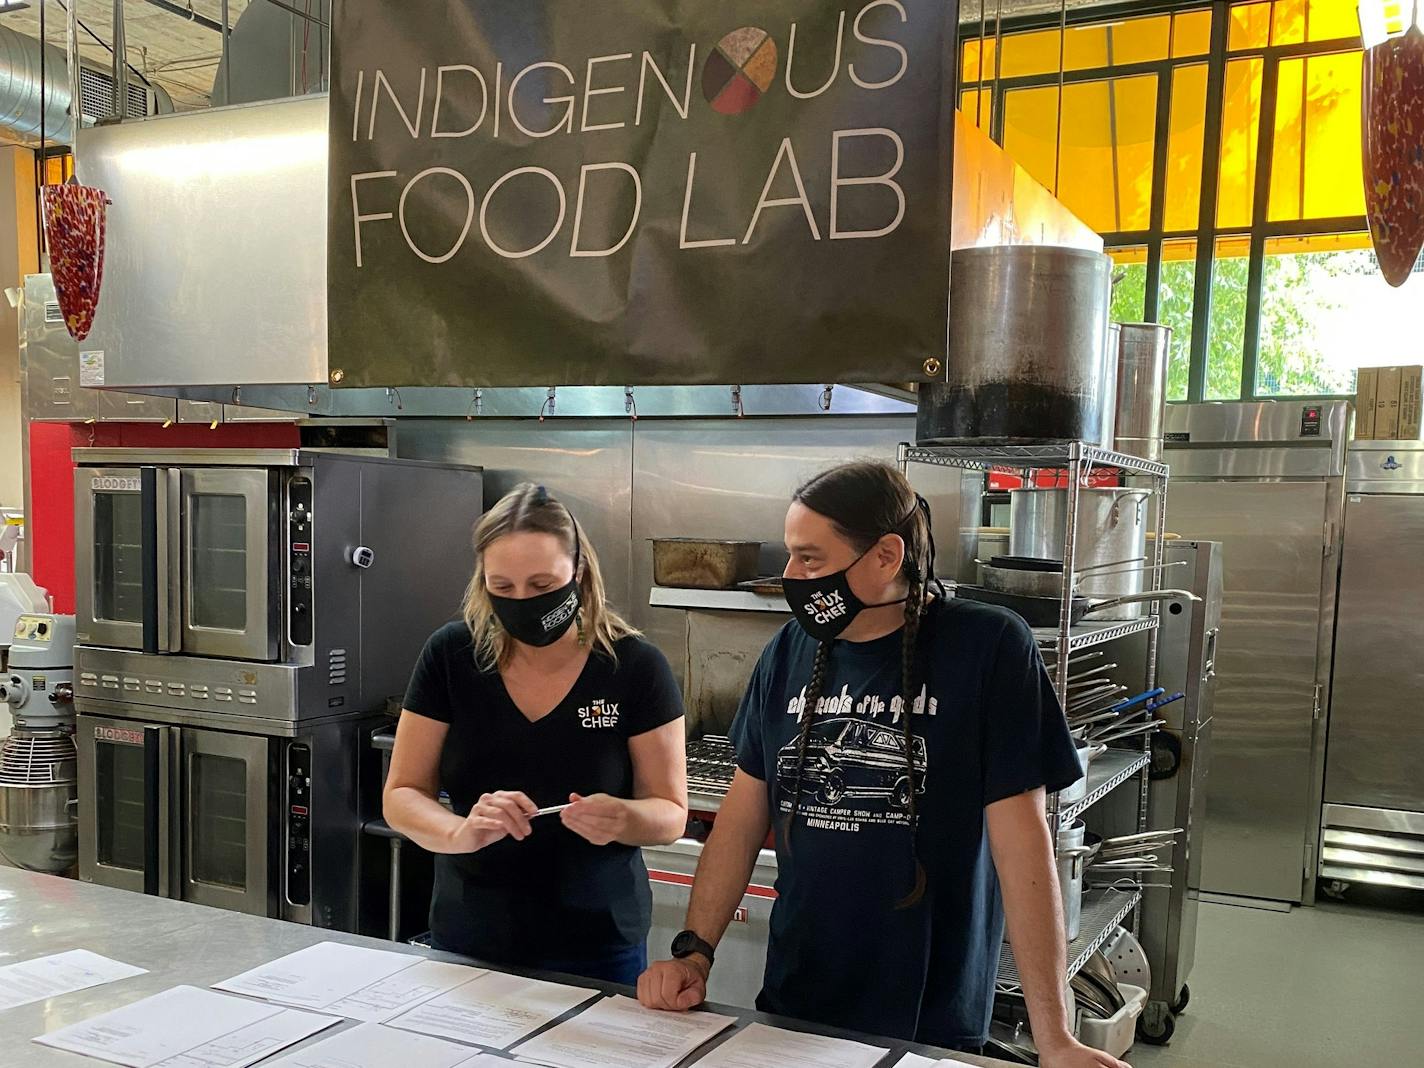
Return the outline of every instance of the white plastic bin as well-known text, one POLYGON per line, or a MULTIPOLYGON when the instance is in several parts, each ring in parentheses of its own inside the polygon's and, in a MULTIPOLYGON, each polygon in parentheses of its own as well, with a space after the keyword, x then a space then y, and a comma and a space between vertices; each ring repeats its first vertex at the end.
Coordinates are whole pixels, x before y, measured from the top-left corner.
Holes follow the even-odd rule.
POLYGON ((1079 1039, 1083 1044, 1120 1058, 1130 1050, 1134 1043, 1136 1022, 1146 1004, 1148 993, 1145 989, 1128 984, 1119 984, 1119 989, 1125 1001, 1123 1008, 1107 1020, 1082 1015, 1079 1028, 1079 1039))

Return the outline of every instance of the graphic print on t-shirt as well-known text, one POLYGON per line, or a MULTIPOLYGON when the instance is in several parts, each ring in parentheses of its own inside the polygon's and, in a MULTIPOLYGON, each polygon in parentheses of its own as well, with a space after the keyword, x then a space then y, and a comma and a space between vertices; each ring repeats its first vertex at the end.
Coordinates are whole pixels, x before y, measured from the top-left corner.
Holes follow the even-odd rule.
POLYGON ((923 796, 928 768, 926 740, 920 735, 911 736, 912 774, 902 730, 867 719, 837 715, 814 722, 807 743, 804 764, 798 758, 799 738, 794 738, 780 750, 776 761, 781 813, 790 813, 796 792, 800 764, 801 816, 809 826, 825 830, 857 832, 865 825, 909 825, 911 792, 923 796))

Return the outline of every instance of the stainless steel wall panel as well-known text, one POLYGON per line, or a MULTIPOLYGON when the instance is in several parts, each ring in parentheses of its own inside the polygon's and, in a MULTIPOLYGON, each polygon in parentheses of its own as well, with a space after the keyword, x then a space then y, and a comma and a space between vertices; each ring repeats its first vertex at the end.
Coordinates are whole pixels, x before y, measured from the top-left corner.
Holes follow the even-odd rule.
POLYGON ((1318 775, 1315 771, 1317 687, 1329 681, 1328 636, 1322 653, 1321 633, 1333 625, 1333 602, 1323 587, 1323 551, 1333 482, 1278 483, 1244 482, 1174 482, 1170 497, 1170 528, 1188 539, 1223 541, 1224 595, 1219 643, 1212 782, 1207 801, 1207 841, 1203 854, 1202 890, 1288 901, 1301 901, 1309 851, 1318 830, 1318 775))
MULTIPOLYGON (((399 451, 402 457, 483 466, 485 509, 523 480, 541 483, 573 510, 599 553, 610 601, 619 612, 637 619, 635 587, 631 580, 629 540, 631 526, 633 423, 628 420, 588 420, 560 419, 557 423, 523 419, 417 420, 400 423, 399 451)), ((477 501, 467 509, 471 526, 481 511, 477 501)), ((642 587, 642 601, 646 603, 646 586, 642 587)))
MULTIPOLYGON (((680 648, 685 639, 683 613, 676 609, 648 606, 653 554, 648 539, 675 536, 763 540, 763 570, 778 573, 786 561, 782 546, 785 513, 795 488, 814 474, 834 464, 860 458, 894 462, 897 445, 913 435, 913 419, 871 417, 850 419, 827 416, 807 419, 692 420, 640 422, 635 435, 632 558, 634 621, 664 649, 680 648)), ((932 506, 945 555, 952 558, 961 510, 958 471, 929 469, 912 472, 932 506)), ((939 568, 943 574, 953 574, 954 559, 946 559, 939 568)))
POLYGON ((83 348, 105 352, 105 387, 121 387, 326 382, 326 226, 327 98, 317 96, 250 106, 202 110, 87 130, 77 170, 80 180, 110 193, 105 276, 93 330, 83 348))
POLYGON ((1424 660, 1417 653, 1424 645, 1424 573, 1417 564, 1424 556, 1424 495, 1353 494, 1347 499, 1325 792, 1327 803, 1424 813, 1424 660))

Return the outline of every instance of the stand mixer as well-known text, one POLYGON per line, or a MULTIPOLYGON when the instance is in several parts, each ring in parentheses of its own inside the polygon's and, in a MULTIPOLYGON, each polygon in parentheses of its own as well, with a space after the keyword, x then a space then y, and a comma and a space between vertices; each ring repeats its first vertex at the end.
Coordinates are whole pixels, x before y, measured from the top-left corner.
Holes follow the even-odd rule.
POLYGON ((14 721, 10 735, 0 741, 0 858, 12 865, 34 871, 59 874, 71 871, 77 860, 77 820, 74 812, 77 780, 73 695, 74 617, 35 613, 17 617, 6 674, 0 676, 0 701, 8 705, 14 721))

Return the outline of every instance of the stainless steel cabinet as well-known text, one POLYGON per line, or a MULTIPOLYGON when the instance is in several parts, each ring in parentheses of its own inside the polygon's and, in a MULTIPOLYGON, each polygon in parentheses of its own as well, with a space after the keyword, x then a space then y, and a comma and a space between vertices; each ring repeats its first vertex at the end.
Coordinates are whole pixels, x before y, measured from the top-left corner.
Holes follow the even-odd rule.
POLYGON ((1424 812, 1424 655, 1424 543, 1424 496, 1350 495, 1346 508, 1346 533, 1340 585, 1335 670, 1325 796, 1330 803, 1424 812))
POLYGON ((1224 595, 1219 643, 1212 784, 1207 796, 1207 843, 1203 852, 1202 888, 1213 892, 1299 902, 1311 828, 1316 818, 1311 797, 1312 750, 1319 695, 1316 676, 1322 615, 1321 540, 1326 518, 1326 487, 1320 483, 1173 483, 1170 526, 1184 537, 1223 541, 1224 595))
POLYGON ((1316 404, 1283 401, 1168 406, 1165 461, 1173 468, 1168 527, 1188 539, 1222 542, 1224 594, 1218 652, 1211 786, 1206 797, 1206 842, 1202 858, 1202 891, 1304 904, 1313 901, 1335 624, 1339 542, 1345 491, 1345 460, 1353 409, 1347 401, 1316 404))

